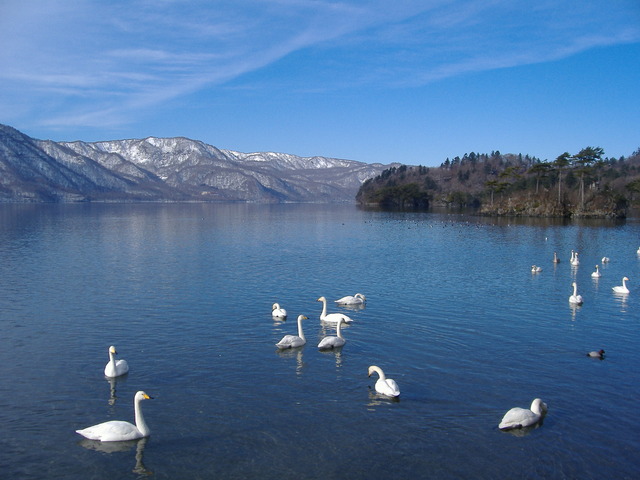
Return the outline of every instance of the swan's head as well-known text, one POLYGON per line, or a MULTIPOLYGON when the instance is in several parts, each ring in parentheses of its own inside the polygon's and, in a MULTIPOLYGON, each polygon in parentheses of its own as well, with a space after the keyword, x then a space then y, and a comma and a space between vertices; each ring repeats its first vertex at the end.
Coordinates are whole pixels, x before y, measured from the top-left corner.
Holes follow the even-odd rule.
POLYGON ((625 276, 624 278, 623 276, 623 281, 629 281, 629 278, 625 276))
POLYGON ((322 302, 326 302, 326 298, 323 296, 321 296, 321 297, 317 299, 317 301, 322 302))
POLYGON ((272 306, 272 311, 278 309, 280 309, 280 305, 278 303, 274 303, 272 306))
POLYGON ((113 354, 117 354, 117 352, 115 346, 110 346, 109 349, 109 353, 113 354))
POLYGON ((354 297, 361 298, 364 302, 366 299, 365 295, 358 293, 354 297))
POLYGON ((298 317, 298 321, 305 320, 303 319, 308 319, 308 317, 304 315, 299 315, 298 317))
POLYGON ((135 396, 136 401, 137 400, 140 400, 153 399, 153 397, 151 397, 143 391, 138 391, 135 396))
POLYGON ((368 375, 369 377, 379 369, 379 367, 372 365, 373 366, 369 366, 368 371, 368 375))
POLYGON ((539 398, 535 398, 532 403, 530 410, 535 413, 537 414, 544 415, 547 413, 548 409, 547 405, 539 398))

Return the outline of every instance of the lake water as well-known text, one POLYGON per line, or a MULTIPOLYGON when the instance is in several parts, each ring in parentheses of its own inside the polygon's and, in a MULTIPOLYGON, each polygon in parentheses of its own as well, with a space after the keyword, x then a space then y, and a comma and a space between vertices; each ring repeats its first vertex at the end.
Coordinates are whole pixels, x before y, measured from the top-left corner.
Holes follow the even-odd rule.
POLYGON ((0 205, 0 477, 5 478, 125 479, 130 478, 250 479, 565 478, 569 479, 636 478, 640 467, 640 255, 640 225, 637 220, 577 222, 483 218, 458 214, 371 212, 348 205, 225 205, 191 204, 133 205, 74 204, 70 205, 0 205), (111 419, 133 420, 133 394, 142 389, 155 398, 141 404, 152 436, 139 442, 107 444, 85 441, 74 430, 111 419), (536 396, 545 400, 550 410, 541 427, 512 434, 496 428, 505 412, 513 406, 528 407, 536 396), (340 352, 318 352, 317 341, 336 330, 320 323, 320 295, 329 298, 329 311, 343 311, 355 320, 342 330, 347 342, 340 352), (399 402, 376 396, 366 369, 375 363, 401 386, 399 402), (308 344, 295 351, 278 352, 274 345, 284 334, 295 333, 298 314, 310 317, 303 324, 308 344), (102 373, 112 344, 131 367, 128 375, 109 382, 102 373), (366 308, 351 311, 334 305, 333 300, 360 292, 367 296, 366 308), (286 322, 273 321, 270 311, 276 301, 290 312, 286 322), (575 280, 585 305, 572 308, 568 301, 575 280), (611 290, 628 276, 631 294, 619 296, 611 290), (586 351, 605 348, 605 360, 587 358, 586 351), (569 265, 570 250, 580 252, 580 267, 569 265), (590 275, 598 263, 603 276, 596 282, 590 275), (533 263, 544 268, 538 275, 530 272, 533 263), (551 263, 556 250, 562 263, 551 263), (599 264, 605 254, 612 262, 599 264))

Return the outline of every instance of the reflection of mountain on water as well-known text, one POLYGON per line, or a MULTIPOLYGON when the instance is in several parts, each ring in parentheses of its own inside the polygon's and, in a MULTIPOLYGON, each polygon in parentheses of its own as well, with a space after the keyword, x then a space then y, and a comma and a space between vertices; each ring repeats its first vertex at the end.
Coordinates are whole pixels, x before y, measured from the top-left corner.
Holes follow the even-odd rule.
POLYGON ((103 442, 96 440, 92 440, 84 438, 80 440, 79 445, 89 450, 93 450, 108 454, 112 454, 120 452, 126 452, 132 450, 135 446, 135 465, 132 471, 137 474, 142 475, 152 475, 151 471, 147 470, 143 462, 143 456, 145 447, 150 437, 146 437, 137 440, 110 442, 103 442))

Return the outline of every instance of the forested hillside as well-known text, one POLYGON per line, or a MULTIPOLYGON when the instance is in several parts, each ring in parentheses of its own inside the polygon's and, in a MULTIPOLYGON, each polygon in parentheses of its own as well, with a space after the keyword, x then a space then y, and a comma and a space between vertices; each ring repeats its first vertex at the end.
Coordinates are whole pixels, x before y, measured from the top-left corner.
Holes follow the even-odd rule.
POLYGON ((549 216, 562 217, 625 217, 629 207, 640 205, 640 148, 627 158, 608 158, 601 147, 587 147, 575 154, 565 152, 552 161, 542 161, 529 155, 515 154, 501 154, 498 150, 487 154, 472 153, 446 160, 439 167, 403 166, 388 169, 363 184, 356 197, 357 203, 399 208, 427 208, 437 206, 478 208, 480 213, 490 215, 549 216))

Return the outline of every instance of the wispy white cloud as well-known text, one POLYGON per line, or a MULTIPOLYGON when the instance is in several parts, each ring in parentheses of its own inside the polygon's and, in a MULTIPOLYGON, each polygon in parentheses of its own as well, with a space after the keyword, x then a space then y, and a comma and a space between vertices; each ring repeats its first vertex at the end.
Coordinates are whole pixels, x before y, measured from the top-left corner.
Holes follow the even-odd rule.
MULTIPOLYGON (((242 0, 217 2, 199 1, 68 2, 64 1, 6 0, 0 8, 0 64, 0 108, 10 116, 35 115, 43 125, 100 125, 125 123, 142 111, 205 89, 213 88, 270 65, 294 53, 307 52, 319 71, 317 88, 343 88, 356 85, 419 85, 466 73, 547 61, 565 57, 593 47, 640 41, 640 12, 633 10, 633 0, 597 7, 578 1, 560 6, 548 0, 535 3, 501 0, 365 1, 242 0)), ((284 72, 280 84, 301 80, 284 72)), ((314 78, 306 78, 304 88, 314 88, 314 78)))

